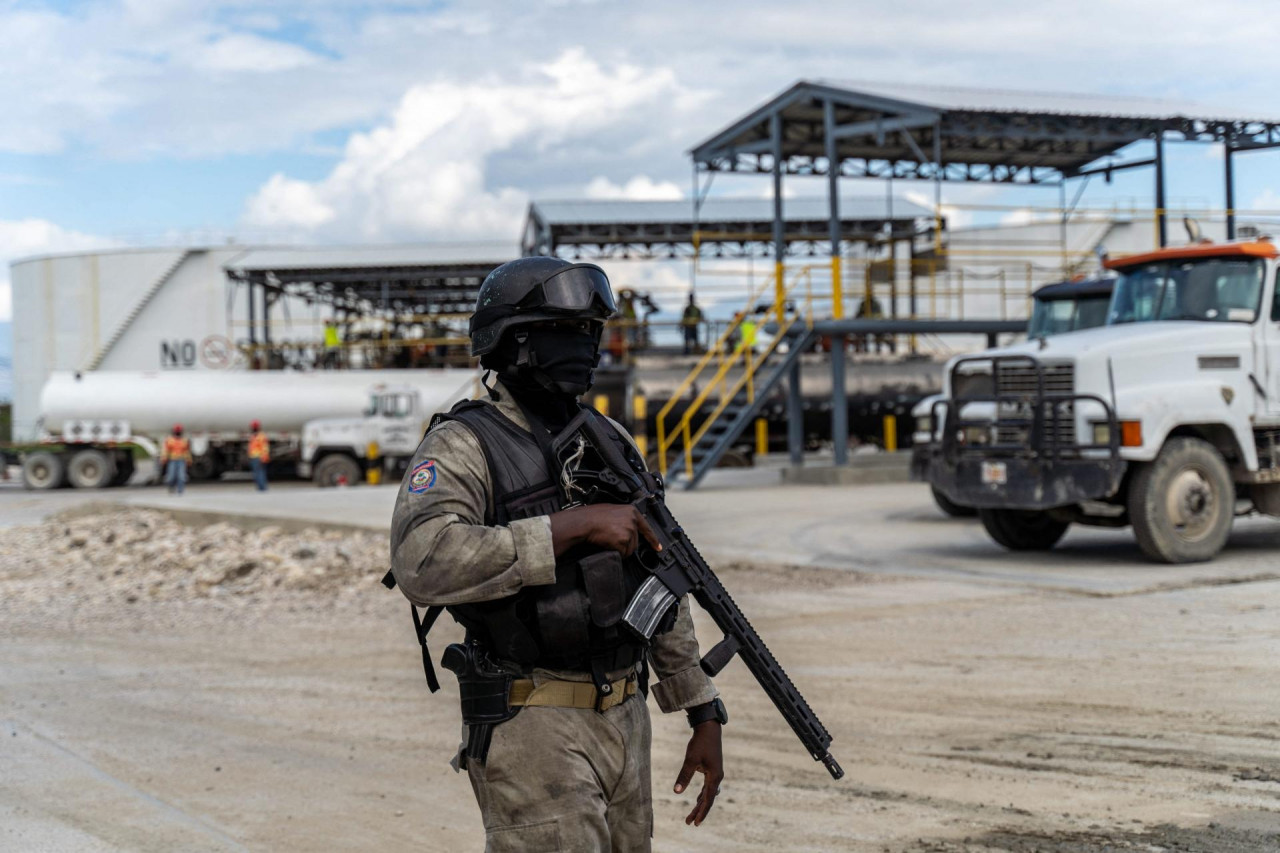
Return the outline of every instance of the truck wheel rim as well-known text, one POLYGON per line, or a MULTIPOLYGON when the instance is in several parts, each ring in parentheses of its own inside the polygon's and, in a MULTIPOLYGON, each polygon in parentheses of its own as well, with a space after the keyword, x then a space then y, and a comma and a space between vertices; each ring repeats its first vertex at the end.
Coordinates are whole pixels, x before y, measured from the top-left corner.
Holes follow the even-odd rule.
POLYGON ((1217 513, 1218 505, 1213 486, 1206 473, 1199 468, 1189 467, 1178 472, 1170 483, 1166 499, 1166 512, 1178 535, 1186 541, 1197 541, 1205 537, 1211 529, 1217 513))

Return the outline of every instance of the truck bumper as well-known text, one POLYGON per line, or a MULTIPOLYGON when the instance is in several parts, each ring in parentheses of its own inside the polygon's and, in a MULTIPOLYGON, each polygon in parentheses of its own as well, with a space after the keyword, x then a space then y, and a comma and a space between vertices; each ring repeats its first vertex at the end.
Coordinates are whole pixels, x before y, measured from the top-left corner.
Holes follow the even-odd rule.
POLYGON ((937 453, 929 460, 928 481, 955 503, 979 508, 996 508, 1042 510, 1074 505, 1083 501, 1103 499, 1118 491, 1126 467, 1123 461, 1085 459, 1048 461, 1032 458, 985 458, 966 456, 949 463, 937 453))
POLYGON ((942 440, 928 446, 927 480, 956 504, 981 508, 1044 510, 1110 497, 1118 492, 1127 466, 1119 456, 1118 422, 1111 403, 1097 395, 1050 389, 1043 363, 1024 355, 979 355, 959 359, 952 367, 951 388, 957 388, 960 367, 970 363, 985 364, 989 377, 987 389, 949 401, 945 407, 933 406, 931 434, 939 434, 942 440), (1094 443, 1092 433, 1083 441, 1077 439, 1077 406, 1083 402, 1102 413, 1101 420, 1109 425, 1107 443, 1094 443), (981 403, 987 415, 962 417, 968 404, 981 403))

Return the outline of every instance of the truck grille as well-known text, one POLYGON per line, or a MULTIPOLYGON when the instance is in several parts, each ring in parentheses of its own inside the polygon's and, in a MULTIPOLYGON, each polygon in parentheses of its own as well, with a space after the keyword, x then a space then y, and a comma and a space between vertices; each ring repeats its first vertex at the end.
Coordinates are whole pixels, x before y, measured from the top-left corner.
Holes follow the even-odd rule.
MULTIPOLYGON (((1001 406, 1000 420, 996 423, 996 439, 999 444, 1027 446, 1030 440, 1030 428, 1024 423, 1031 417, 1031 406, 1040 389, 1037 371, 1033 365, 1000 365, 996 373, 996 394, 1002 398, 1022 398, 1026 404, 1012 401, 1001 406), (1000 423, 1006 418, 1021 419, 1023 423, 1000 423)), ((1074 394, 1074 363, 1042 365, 1045 396, 1051 399, 1043 403, 1044 442, 1046 447, 1070 448, 1076 444, 1074 404, 1071 400, 1053 401, 1052 396, 1059 395, 1068 396, 1074 394)))
MULTIPOLYGON (((1029 365, 1000 365, 997 374, 997 395, 1003 395, 1031 397, 1038 393, 1039 388, 1036 368, 1029 365)), ((1069 395, 1074 393, 1074 363, 1065 364, 1047 364, 1042 366, 1044 378, 1044 390, 1046 394, 1064 394, 1069 395)))

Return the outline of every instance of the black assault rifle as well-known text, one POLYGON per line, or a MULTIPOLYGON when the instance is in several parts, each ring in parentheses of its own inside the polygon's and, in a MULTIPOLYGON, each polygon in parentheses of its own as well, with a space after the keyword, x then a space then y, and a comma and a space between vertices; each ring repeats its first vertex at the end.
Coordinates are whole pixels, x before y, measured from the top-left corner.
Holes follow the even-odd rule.
POLYGON ((560 486, 566 506, 599 503, 629 503, 636 507, 654 531, 663 548, 655 552, 643 538, 636 556, 649 575, 626 609, 623 619, 627 627, 648 641, 665 616, 684 594, 691 594, 725 635, 699 662, 703 671, 714 677, 738 654, 815 760, 822 762, 833 778, 840 779, 844 772, 828 749, 832 738, 666 507, 662 480, 658 475, 645 471, 634 448, 598 414, 584 409, 557 438, 551 449, 563 472, 560 486))

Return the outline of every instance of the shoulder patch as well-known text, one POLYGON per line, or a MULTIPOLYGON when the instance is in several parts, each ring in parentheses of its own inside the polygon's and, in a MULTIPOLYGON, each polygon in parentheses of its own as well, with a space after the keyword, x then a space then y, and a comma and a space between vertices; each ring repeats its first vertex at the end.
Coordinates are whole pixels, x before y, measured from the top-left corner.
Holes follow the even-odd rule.
POLYGON ((410 473, 407 482, 407 490, 412 493, 423 493, 435 484, 437 475, 435 465, 435 460, 428 459, 415 466, 410 473))

